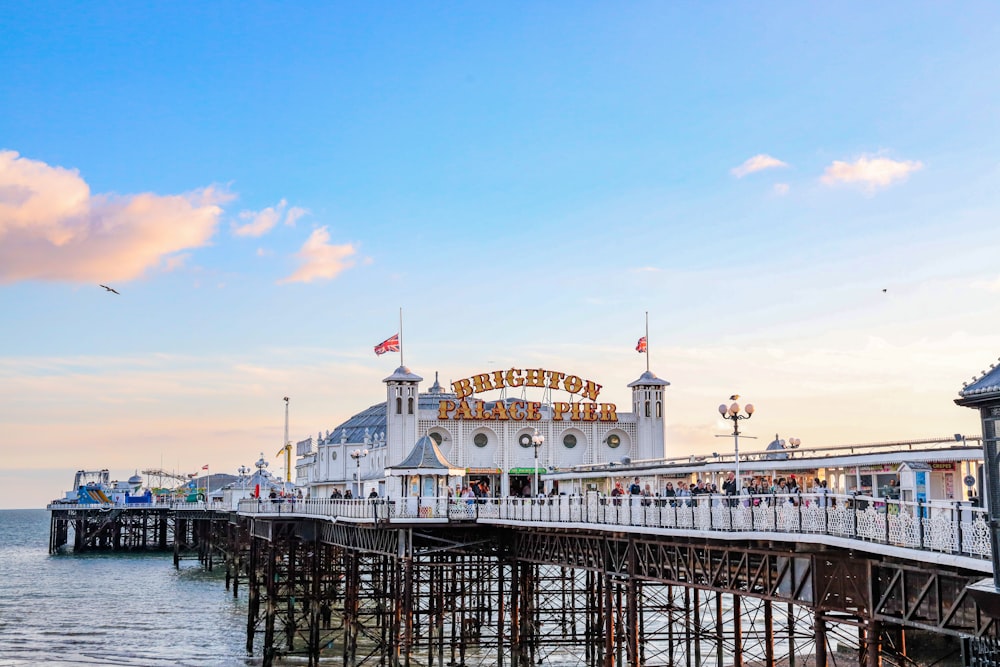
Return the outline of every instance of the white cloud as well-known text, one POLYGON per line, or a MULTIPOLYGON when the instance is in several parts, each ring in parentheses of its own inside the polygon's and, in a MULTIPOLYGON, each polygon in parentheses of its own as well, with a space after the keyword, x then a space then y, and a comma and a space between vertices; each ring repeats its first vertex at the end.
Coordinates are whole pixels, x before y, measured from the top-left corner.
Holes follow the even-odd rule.
POLYGON ((821 179, 824 184, 833 185, 840 183, 859 183, 868 191, 886 187, 896 182, 905 180, 911 173, 922 169, 923 165, 920 161, 897 161, 887 158, 862 156, 852 163, 841 161, 834 161, 825 171, 821 179))
POLYGON ((758 154, 748 159, 739 166, 732 169, 731 171, 737 178, 741 178, 749 174, 768 169, 789 166, 785 162, 766 154, 758 154))
POLYGON ((784 196, 788 194, 790 190, 789 184, 785 183, 775 183, 773 187, 774 193, 780 196, 784 196))
POLYGON ((93 194, 77 170, 51 166, 43 162, 24 158, 14 151, 0 151, 0 283, 28 280, 52 280, 110 282, 134 279, 176 252, 206 245, 215 230, 222 211, 219 205, 231 199, 228 193, 211 187, 179 195, 137 194, 133 195, 93 194))
POLYGON ((285 225, 294 227, 298 220, 309 213, 309 210, 299 207, 291 207, 288 211, 284 223, 285 225))
POLYGON ((294 206, 289 208, 287 200, 281 199, 277 205, 258 211, 242 211, 239 215, 240 220, 249 221, 242 225, 232 224, 232 232, 235 236, 244 237, 260 237, 268 232, 284 218, 284 225, 294 227, 297 221, 310 212, 306 209, 294 206))
POLYGON ((321 227, 313 231, 296 256, 300 259, 300 266, 293 274, 278 281, 279 283, 302 282, 310 282, 317 279, 333 279, 355 263, 350 258, 358 252, 354 244, 333 245, 329 243, 330 237, 326 227, 321 227))

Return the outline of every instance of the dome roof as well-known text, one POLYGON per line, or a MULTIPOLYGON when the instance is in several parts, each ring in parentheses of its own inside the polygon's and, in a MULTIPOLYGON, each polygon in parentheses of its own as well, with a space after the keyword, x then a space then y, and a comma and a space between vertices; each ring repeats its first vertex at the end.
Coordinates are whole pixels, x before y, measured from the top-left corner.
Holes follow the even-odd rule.
POLYGON ((641 386, 659 386, 663 387, 671 385, 668 381, 660 379, 653 373, 647 370, 640 377, 640 378, 627 385, 629 388, 633 388, 641 386))

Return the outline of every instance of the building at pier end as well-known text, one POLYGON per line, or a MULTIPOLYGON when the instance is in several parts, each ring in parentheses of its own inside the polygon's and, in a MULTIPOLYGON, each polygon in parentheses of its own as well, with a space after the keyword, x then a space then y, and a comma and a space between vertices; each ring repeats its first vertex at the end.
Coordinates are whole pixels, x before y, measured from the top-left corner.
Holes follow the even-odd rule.
POLYGON ((331 430, 297 443, 296 484, 307 489, 311 498, 324 498, 350 490, 353 497, 368 496, 374 489, 382 497, 401 497, 402 479, 386 474, 386 468, 403 462, 421 436, 431 437, 451 466, 465 470, 465 479, 452 480, 452 486, 481 481, 492 496, 533 494, 536 475, 586 464, 624 463, 665 457, 664 389, 670 384, 648 370, 627 386, 631 391, 631 412, 601 398, 602 385, 582 375, 543 368, 512 368, 474 374, 443 387, 437 379, 423 392, 420 386, 424 379, 402 365, 385 379, 385 400, 359 412, 331 430))

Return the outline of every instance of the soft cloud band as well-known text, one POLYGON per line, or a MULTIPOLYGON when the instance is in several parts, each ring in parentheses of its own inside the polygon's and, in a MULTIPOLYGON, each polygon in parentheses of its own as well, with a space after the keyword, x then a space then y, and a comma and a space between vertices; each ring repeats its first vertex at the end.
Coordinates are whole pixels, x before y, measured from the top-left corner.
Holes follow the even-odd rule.
POLYGON ((300 261, 300 266, 293 274, 279 281, 279 283, 302 282, 310 282, 317 279, 333 279, 355 263, 350 259, 358 251, 353 244, 333 245, 329 243, 330 237, 326 227, 321 227, 313 231, 296 256, 300 261))
POLYGON ((752 173, 768 169, 788 166, 785 162, 766 154, 758 154, 748 159, 739 166, 732 169, 731 173, 740 178, 752 173))

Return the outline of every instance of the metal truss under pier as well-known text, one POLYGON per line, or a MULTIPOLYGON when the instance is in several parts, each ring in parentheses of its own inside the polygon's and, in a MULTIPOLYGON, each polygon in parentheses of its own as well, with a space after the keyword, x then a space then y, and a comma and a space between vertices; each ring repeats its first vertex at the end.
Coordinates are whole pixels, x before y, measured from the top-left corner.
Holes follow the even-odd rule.
POLYGON ((248 592, 247 651, 262 647, 265 667, 284 655, 303 655, 311 666, 332 658, 346 666, 477 665, 524 667, 541 663, 588 666, 721 666, 914 665, 951 657, 953 664, 996 664, 982 659, 996 642, 997 627, 965 589, 982 575, 924 563, 893 561, 874 554, 759 541, 740 542, 525 526, 366 526, 305 517, 244 517, 231 530, 226 565, 246 579, 248 592))
POLYGON ((239 552, 231 542, 228 529, 231 513, 204 509, 178 509, 167 506, 117 507, 94 506, 50 507, 50 528, 49 553, 55 553, 67 548, 72 539, 72 550, 77 553, 92 551, 124 552, 145 551, 173 551, 175 567, 184 559, 196 558, 210 570, 216 558, 239 552))

